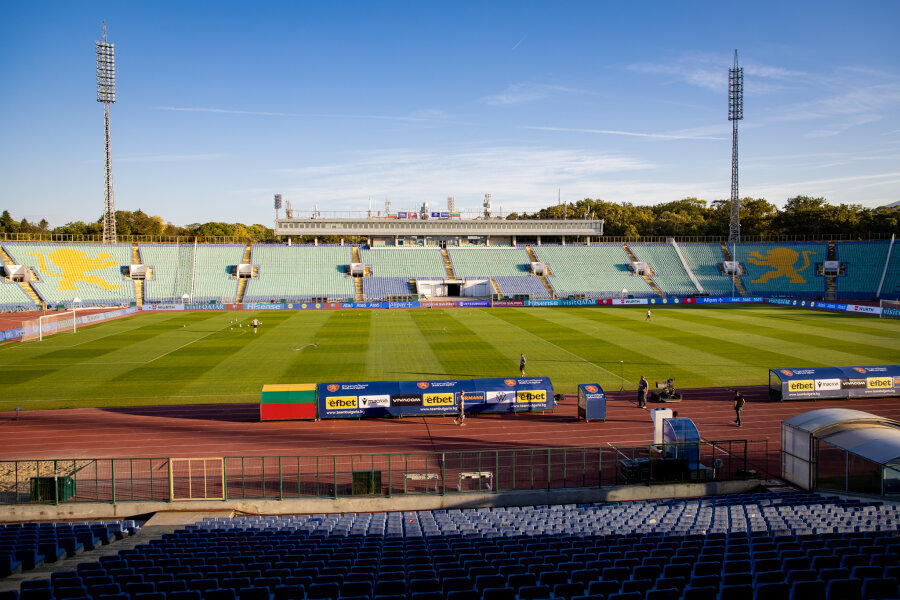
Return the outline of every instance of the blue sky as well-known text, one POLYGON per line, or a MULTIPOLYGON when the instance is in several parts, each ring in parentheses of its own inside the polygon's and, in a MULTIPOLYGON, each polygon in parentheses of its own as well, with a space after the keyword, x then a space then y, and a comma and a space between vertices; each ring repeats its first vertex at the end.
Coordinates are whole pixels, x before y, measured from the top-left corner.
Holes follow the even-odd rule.
POLYGON ((103 210, 103 109, 96 101, 95 46, 105 19, 117 59, 117 102, 112 108, 112 144, 116 207, 158 215, 176 224, 218 221, 272 224, 272 195, 279 192, 298 210, 357 211, 381 210, 389 199, 395 211, 416 208, 424 201, 433 209, 445 209, 447 196, 455 196, 457 208, 475 210, 489 192, 496 212, 527 211, 585 197, 650 205, 695 196, 710 201, 730 196, 731 126, 727 119, 727 75, 736 48, 745 71, 745 118, 740 124, 740 195, 765 198, 778 206, 799 193, 872 207, 900 201, 900 2, 386 2, 41 2, 2 0, 0 14, 0 208, 33 221, 45 217, 54 226, 73 220, 96 221, 103 210))

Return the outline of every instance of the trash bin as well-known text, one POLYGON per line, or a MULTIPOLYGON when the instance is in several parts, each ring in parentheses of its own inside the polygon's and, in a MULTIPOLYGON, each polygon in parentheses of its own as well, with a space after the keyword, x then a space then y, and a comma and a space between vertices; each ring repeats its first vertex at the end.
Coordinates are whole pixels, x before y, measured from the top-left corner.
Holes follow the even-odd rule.
POLYGON ((76 492, 75 481, 69 476, 62 476, 54 477, 51 476, 47 477, 32 477, 30 481, 30 500, 36 502, 44 502, 65 501, 69 500, 75 496, 76 492))
POLYGON ((374 470, 372 471, 352 471, 352 495, 372 495, 381 493, 381 470, 374 470))

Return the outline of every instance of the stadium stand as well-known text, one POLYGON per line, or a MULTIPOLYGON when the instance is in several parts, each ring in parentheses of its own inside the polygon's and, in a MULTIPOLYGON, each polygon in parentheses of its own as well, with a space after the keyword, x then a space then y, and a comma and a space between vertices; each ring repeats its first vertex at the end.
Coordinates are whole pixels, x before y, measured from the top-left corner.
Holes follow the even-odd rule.
POLYGON ((392 296, 408 296, 412 294, 409 278, 403 277, 367 277, 362 279, 362 284, 365 300, 384 300, 392 296))
POLYGON ((300 246, 272 245, 259 245, 251 246, 251 264, 259 267, 258 277, 248 281, 244 298, 244 302, 256 303, 277 300, 284 300, 290 302, 302 300, 300 289, 300 246))
POLYGON ((191 296, 192 287, 195 246, 190 244, 176 244, 172 245, 162 244, 140 244, 139 251, 142 262, 153 269, 152 279, 146 280, 144 294, 145 302, 180 302, 184 295, 191 296))
POLYGON ((836 289, 840 297, 847 299, 862 299, 867 300, 875 297, 884 272, 890 246, 890 241, 853 241, 853 242, 835 242, 836 257, 838 261, 845 264, 845 274, 836 277, 836 289))
POLYGON ((895 242, 890 255, 888 268, 882 288, 881 293, 881 298, 897 300, 900 299, 900 246, 895 242))
POLYGON ((469 249, 457 248, 451 248, 447 251, 450 258, 454 272, 459 277, 529 276, 530 271, 529 266, 531 261, 525 249, 501 248, 469 249))
POLYGON ((706 293, 712 296, 734 295, 733 283, 730 277, 722 273, 719 267, 725 260, 720 244, 694 243, 679 243, 679 247, 691 271, 698 280, 706 293))
POLYGON ((33 281, 32 285, 43 301, 52 306, 72 306, 75 297, 81 300, 81 306, 121 306, 136 302, 134 285, 123 277, 123 269, 131 264, 131 246, 124 244, 80 244, 13 242, 4 242, 3 248, 17 264, 29 266, 38 276, 39 281, 33 281))
POLYGON ((546 288, 538 277, 534 276, 496 276, 492 278, 504 296, 511 296, 523 294, 527 294, 534 299, 549 299, 550 295, 546 288))
POLYGON ((314 298, 327 298, 331 300, 355 300, 355 289, 353 281, 346 274, 347 267, 352 261, 352 251, 351 247, 329 246, 302 246, 300 253, 300 300, 310 300, 314 298))
POLYGON ((669 244, 644 244, 630 243, 629 247, 635 255, 639 261, 648 263, 653 271, 652 280, 668 295, 692 295, 699 292, 691 280, 673 246, 669 244))
POLYGON ((647 297, 656 295, 648 284, 640 277, 634 276, 627 266, 631 261, 621 244, 603 244, 591 246, 533 246, 532 248, 539 260, 548 266, 552 275, 547 278, 560 298, 581 294, 589 298, 608 298, 620 296, 623 289, 628 290, 628 294, 637 297, 647 297))
POLYGON ((421 277, 428 277, 445 278, 447 274, 441 251, 437 249, 412 248, 396 249, 378 248, 380 249, 360 249, 360 261, 370 266, 372 275, 376 277, 398 277, 407 279, 421 277))
POLYGON ((194 302, 207 303, 212 301, 221 302, 234 302, 236 298, 238 285, 238 279, 231 274, 236 266, 242 263, 244 251, 244 247, 237 245, 204 244, 197 246, 195 259, 194 278, 192 289, 192 298, 194 302))
POLYGON ((741 280, 747 291, 752 295, 768 295, 811 298, 824 298, 826 289, 824 277, 816 273, 817 264, 823 263, 827 258, 828 247, 826 243, 743 243, 735 246, 735 259, 744 267, 746 274, 741 276, 741 280))
POLYGON ((245 600, 332 599, 481 600, 601 597, 610 600, 632 598, 769 598, 778 586, 778 598, 799 597, 811 588, 830 590, 835 598, 896 597, 900 540, 897 536, 900 513, 895 505, 801 493, 762 493, 715 497, 607 503, 397 512, 206 518, 196 524, 94 563, 81 563, 77 570, 22 584, 20 600, 73 599, 159 600, 218 599, 245 600))
POLYGON ((18 283, 4 281, 0 280, 0 312, 11 312, 36 310, 40 308, 28 295, 21 287, 18 283))

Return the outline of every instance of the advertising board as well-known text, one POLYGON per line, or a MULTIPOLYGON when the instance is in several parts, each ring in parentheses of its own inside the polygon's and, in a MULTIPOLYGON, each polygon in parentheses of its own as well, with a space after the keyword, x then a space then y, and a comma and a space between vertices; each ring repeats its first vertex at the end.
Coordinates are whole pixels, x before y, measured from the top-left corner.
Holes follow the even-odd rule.
POLYGON ((865 397, 897 395, 900 391, 900 365, 883 365, 879 366, 795 368, 770 369, 770 398, 783 401, 865 397))
POLYGON ((461 380, 419 381, 345 382, 323 383, 318 384, 319 418, 345 418, 455 414, 458 410, 460 397, 464 397, 464 406, 467 413, 494 412, 522 412, 544 410, 552 410, 553 389, 548 377, 526 377, 522 378, 492 378, 461 380))

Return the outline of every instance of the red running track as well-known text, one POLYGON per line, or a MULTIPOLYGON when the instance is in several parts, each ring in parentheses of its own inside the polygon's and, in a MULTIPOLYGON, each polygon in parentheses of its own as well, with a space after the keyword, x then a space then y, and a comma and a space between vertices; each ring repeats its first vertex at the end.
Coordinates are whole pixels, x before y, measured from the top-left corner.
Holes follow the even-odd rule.
MULTIPOLYGON (((455 427, 452 417, 416 417, 345 420, 258 422, 258 404, 203 405, 77 409, 37 411, 0 412, 0 460, 99 458, 119 458, 360 454, 522 448, 597 446, 651 443, 652 429, 648 411, 636 408, 634 391, 608 393, 606 422, 578 423, 576 397, 570 394, 552 413, 489 415, 466 418, 466 427, 455 427)), ((743 413, 744 427, 736 428, 731 401, 733 389, 720 388, 679 390, 686 399, 681 403, 665 405, 650 403, 649 408, 667 406, 694 420, 705 440, 743 439, 768 442, 770 475, 779 473, 780 421, 800 413, 827 407, 853 408, 900 421, 900 406, 896 398, 780 403, 767 402, 767 387, 741 388, 748 401, 743 413)))

